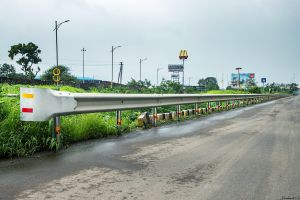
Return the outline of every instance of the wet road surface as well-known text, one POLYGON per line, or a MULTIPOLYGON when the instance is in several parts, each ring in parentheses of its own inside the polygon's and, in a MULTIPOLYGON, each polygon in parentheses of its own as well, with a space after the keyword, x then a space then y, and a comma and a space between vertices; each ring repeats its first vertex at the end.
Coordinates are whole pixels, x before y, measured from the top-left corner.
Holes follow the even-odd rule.
POLYGON ((31 158, 0 161, 0 199, 223 199, 282 199, 282 197, 300 197, 300 97, 292 97, 236 110, 213 114, 207 117, 151 129, 130 134, 114 139, 97 140, 75 145, 57 154, 49 153, 41 154, 31 158))

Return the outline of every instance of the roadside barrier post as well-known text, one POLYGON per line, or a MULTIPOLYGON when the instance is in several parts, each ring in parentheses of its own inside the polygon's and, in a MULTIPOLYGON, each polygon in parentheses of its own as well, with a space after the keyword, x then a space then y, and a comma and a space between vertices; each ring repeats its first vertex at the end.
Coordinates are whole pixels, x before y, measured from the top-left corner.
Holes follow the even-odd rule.
POLYGON ((226 110, 230 109, 229 108, 229 103, 227 99, 226 101, 226 110))
POLYGON ((219 101, 218 100, 217 107, 218 111, 220 111, 221 102, 219 101))
POLYGON ((197 116, 199 112, 198 108, 198 104, 196 102, 194 105, 194 114, 197 116))
POLYGON ((177 105, 177 113, 176 111, 177 117, 177 121, 180 121, 181 113, 181 106, 179 105, 177 105))
POLYGON ((118 127, 122 125, 122 114, 121 110, 117 110, 119 111, 116 111, 116 115, 117 125, 118 127))
POLYGON ((56 116, 55 118, 54 116, 54 131, 56 135, 56 141, 57 145, 56 146, 56 150, 58 150, 60 146, 60 139, 61 125, 61 121, 60 116, 56 116))
POLYGON ((153 109, 153 126, 156 127, 157 125, 157 109, 155 106, 153 109))
POLYGON ((210 113, 211 107, 211 102, 208 102, 207 105, 207 113, 210 113))

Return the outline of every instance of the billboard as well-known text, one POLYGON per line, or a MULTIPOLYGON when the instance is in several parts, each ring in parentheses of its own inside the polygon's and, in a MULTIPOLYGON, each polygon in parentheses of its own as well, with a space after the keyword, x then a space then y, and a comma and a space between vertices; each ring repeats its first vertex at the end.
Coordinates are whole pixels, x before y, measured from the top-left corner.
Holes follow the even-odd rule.
POLYGON ((172 64, 168 65, 168 71, 171 72, 183 72, 183 68, 184 68, 182 64, 172 64))
MULTIPOLYGON (((255 77, 255 73, 240 73, 240 83, 241 87, 244 87, 245 83, 250 79, 254 79, 255 77)), ((231 76, 231 85, 237 87, 238 85, 239 76, 238 73, 232 73, 231 76)))

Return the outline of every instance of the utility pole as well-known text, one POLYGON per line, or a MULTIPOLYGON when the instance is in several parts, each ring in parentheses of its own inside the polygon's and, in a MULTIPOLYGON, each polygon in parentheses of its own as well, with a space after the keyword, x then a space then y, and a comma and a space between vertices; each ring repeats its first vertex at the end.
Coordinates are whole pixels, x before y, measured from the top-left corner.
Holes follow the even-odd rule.
POLYGON ((158 66, 157 71, 157 86, 159 85, 158 81, 159 83, 158 78, 159 71, 163 68, 159 68, 158 66))
POLYGON ((84 47, 81 51, 83 52, 83 84, 84 82, 84 77, 85 79, 84 72, 84 56, 86 49, 84 47))
POLYGON ((145 59, 140 59, 139 63, 140 61, 140 83, 141 81, 141 74, 142 66, 141 68, 142 62, 147 60, 147 58, 143 58, 145 59))
POLYGON ((116 49, 121 47, 122 46, 118 46, 116 47, 112 46, 111 52, 112 54, 112 70, 111 68, 112 72, 111 83, 111 89, 113 86, 113 72, 114 74, 113 66, 114 56, 114 52, 116 49))
POLYGON ((120 62, 120 69, 118 77, 118 83, 121 84, 122 84, 122 80, 123 68, 123 62, 120 62))

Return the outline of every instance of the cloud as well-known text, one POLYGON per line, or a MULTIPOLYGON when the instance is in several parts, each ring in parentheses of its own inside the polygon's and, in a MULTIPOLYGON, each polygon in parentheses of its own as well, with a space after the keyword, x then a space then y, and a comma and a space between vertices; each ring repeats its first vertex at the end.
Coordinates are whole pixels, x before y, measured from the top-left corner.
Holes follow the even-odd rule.
POLYGON ((299 50, 300 0, 253 0, 249 1, 233 0, 136 0, 14 0, 2 0, 0 9, 1 15, 0 22, 2 26, 0 33, 1 46, 0 51, 0 62, 7 59, 7 51, 10 45, 21 42, 28 42, 32 41, 38 44, 42 50, 43 61, 42 65, 43 69, 55 62, 55 39, 53 31, 54 21, 72 20, 59 29, 59 50, 60 62, 69 64, 74 73, 81 75, 81 54, 80 49, 84 46, 87 50, 86 55, 87 68, 87 75, 97 74, 102 80, 110 76, 108 66, 92 65, 110 63, 110 49, 112 45, 123 45, 116 53, 116 62, 124 61, 125 80, 134 77, 138 77, 139 71, 138 58, 147 57, 148 61, 143 64, 145 77, 156 80, 156 68, 160 66, 165 68, 159 73, 166 78, 170 77, 167 68, 167 64, 180 62, 177 55, 180 49, 187 49, 190 55, 186 67, 186 75, 194 77, 192 81, 196 82, 198 78, 231 73, 236 65, 243 65, 246 71, 252 71, 263 76, 269 76, 280 83, 291 79, 289 74, 300 74, 298 54, 299 50))

